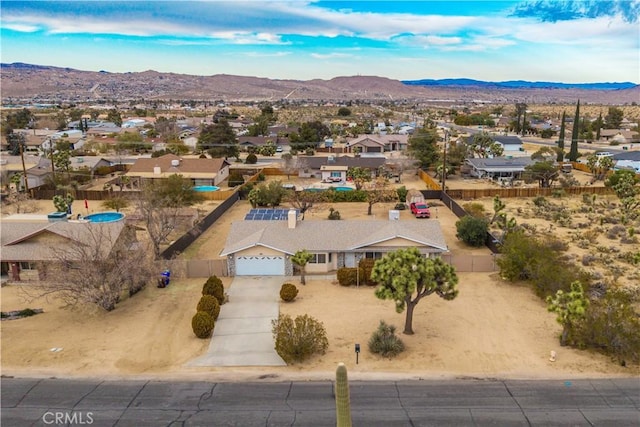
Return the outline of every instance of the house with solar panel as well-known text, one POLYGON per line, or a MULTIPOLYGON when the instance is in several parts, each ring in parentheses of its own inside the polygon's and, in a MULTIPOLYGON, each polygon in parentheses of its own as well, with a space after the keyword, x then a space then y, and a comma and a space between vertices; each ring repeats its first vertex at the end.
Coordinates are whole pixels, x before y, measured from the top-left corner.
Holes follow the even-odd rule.
POLYGON ((362 258, 379 259, 387 253, 401 248, 415 247, 427 257, 437 257, 448 249, 438 220, 420 221, 402 221, 391 211, 388 220, 342 220, 338 221, 308 220, 301 221, 297 210, 277 209, 252 209, 244 220, 233 222, 221 255, 226 257, 230 276, 253 275, 277 275, 288 276, 293 275, 293 265, 290 258, 299 250, 306 250, 314 256, 305 268, 307 273, 328 273, 343 267, 356 267, 362 258))

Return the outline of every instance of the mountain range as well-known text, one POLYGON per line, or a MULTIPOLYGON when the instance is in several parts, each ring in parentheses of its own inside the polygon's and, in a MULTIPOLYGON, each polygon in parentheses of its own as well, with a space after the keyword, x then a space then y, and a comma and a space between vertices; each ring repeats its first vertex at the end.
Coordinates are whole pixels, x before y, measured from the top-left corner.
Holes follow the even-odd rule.
POLYGON ((349 100, 393 101, 423 102, 433 104, 448 104, 477 102, 502 103, 526 102, 531 104, 554 103, 575 103, 578 98, 584 103, 621 105, 640 101, 640 86, 629 83, 595 83, 574 85, 558 83, 513 81, 509 82, 485 82, 469 79, 457 79, 401 81, 377 76, 359 76, 337 77, 327 80, 285 80, 220 74, 208 76, 200 76, 152 71, 119 73, 87 71, 58 67, 18 63, 0 64, 1 97, 4 103, 20 100, 88 102, 102 100, 161 100, 165 99, 243 101, 278 100, 301 101, 330 101, 341 102, 349 100))

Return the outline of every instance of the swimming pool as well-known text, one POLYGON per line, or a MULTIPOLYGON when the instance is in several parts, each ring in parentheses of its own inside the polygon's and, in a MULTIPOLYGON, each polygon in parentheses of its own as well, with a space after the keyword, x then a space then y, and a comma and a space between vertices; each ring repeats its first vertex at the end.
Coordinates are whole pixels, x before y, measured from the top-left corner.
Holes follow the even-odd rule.
POLYGON ((220 187, 208 185, 201 185, 199 186, 194 186, 193 189, 194 191, 199 192, 211 192, 218 191, 220 187))
POLYGON ((353 191, 353 188, 349 187, 346 187, 341 186, 333 188, 337 191, 353 191))
POLYGON ((83 217, 83 219, 96 223, 106 223, 119 221, 124 218, 124 214, 117 212, 98 212, 100 213, 91 214, 83 217))

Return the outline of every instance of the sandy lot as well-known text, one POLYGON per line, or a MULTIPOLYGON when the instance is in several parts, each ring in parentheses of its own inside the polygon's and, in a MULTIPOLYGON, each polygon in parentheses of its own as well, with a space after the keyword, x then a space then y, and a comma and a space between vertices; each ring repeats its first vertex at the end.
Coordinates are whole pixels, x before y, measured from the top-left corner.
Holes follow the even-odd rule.
MULTIPOLYGON (((91 308, 65 308, 55 299, 32 299, 34 292, 28 285, 2 287, 2 311, 43 307, 45 313, 29 318, 1 322, 2 370, 3 375, 84 376, 141 378, 236 379, 317 379, 332 378, 336 363, 343 361, 348 364, 353 379, 480 377, 485 378, 566 378, 640 375, 640 367, 622 368, 603 355, 560 347, 557 339, 560 329, 553 314, 547 312, 543 302, 524 286, 502 282, 495 273, 460 273, 460 294, 456 300, 448 302, 431 295, 417 306, 414 318, 415 335, 402 337, 408 349, 392 361, 368 353, 367 341, 382 319, 402 330, 405 315, 395 313, 393 302, 375 299, 372 288, 343 288, 328 280, 311 280, 307 286, 299 286, 300 294, 295 302, 281 305, 281 312, 292 315, 309 314, 323 322, 328 334, 330 346, 327 354, 316 357, 304 364, 281 368, 185 368, 185 363, 205 352, 209 342, 193 337, 190 324, 204 279, 178 279, 165 289, 150 287, 134 297, 123 301, 113 312, 107 313, 91 308), (354 343, 362 345, 359 364, 355 364, 354 343), (558 353, 556 363, 548 360, 551 349, 558 353), (63 349, 52 353, 51 348, 63 349)), ((183 256, 198 258, 216 257, 223 245, 231 222, 242 218, 249 207, 248 202, 239 202, 194 244, 183 256)), ((455 217, 443 206, 438 206, 436 217, 441 223, 451 250, 488 253, 486 249, 470 249, 455 240, 455 217)), ((336 204, 344 219, 367 219, 365 203, 336 204)), ((374 205, 375 217, 386 218, 391 204, 374 205)), ((326 219, 329 205, 308 214, 308 218, 326 219)), ((407 211, 402 211, 401 218, 414 220, 407 211)), ((225 287, 231 284, 230 278, 224 278, 225 287)))

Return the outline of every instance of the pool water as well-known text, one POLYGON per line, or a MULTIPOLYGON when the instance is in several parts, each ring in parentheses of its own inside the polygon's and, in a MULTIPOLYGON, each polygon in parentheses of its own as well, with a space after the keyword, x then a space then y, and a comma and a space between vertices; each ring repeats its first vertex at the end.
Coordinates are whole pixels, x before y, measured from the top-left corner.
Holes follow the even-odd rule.
POLYGON ((211 192, 218 191, 220 187, 208 185, 201 185, 199 186, 194 186, 193 189, 194 191, 199 192, 211 192))
POLYGON ((334 187, 336 191, 353 191, 353 188, 349 187, 334 187))
POLYGON ((101 212, 99 213, 91 214, 83 217, 83 219, 96 223, 104 223, 120 221, 124 218, 124 214, 117 212, 101 212))

